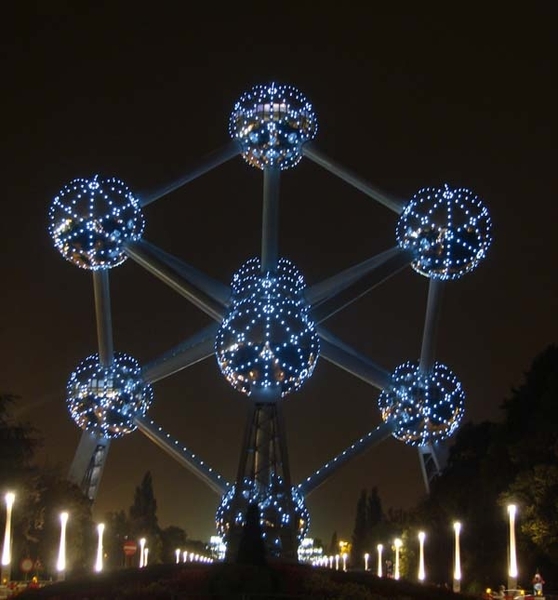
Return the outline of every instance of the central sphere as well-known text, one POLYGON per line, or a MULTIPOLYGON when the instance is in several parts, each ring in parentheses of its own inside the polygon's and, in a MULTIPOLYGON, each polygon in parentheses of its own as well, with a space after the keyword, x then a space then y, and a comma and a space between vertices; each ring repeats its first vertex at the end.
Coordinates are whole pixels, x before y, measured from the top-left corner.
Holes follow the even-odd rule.
POLYGON ((257 85, 241 96, 235 105, 229 120, 229 134, 240 143, 243 157, 249 164, 262 170, 268 167, 277 167, 284 170, 296 165, 302 157, 302 145, 315 137, 317 129, 317 120, 311 104, 295 87, 284 85, 271 84, 267 85, 257 85))
POLYGON ((300 388, 304 381, 312 375, 319 353, 319 342, 315 327, 308 315, 308 306, 303 295, 305 284, 303 277, 290 261, 280 258, 275 272, 262 273, 258 257, 246 262, 234 276, 232 284, 232 305, 229 312, 225 317, 216 337, 216 358, 222 373, 235 389, 248 395, 255 392, 285 395, 300 388))

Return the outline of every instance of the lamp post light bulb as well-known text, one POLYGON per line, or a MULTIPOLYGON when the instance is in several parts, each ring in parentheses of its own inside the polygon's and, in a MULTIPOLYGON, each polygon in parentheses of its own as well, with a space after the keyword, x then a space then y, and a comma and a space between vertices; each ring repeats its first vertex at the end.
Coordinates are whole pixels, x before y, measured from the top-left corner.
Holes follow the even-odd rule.
POLYGON ((508 587, 512 586, 516 588, 518 573, 516 550, 515 527, 515 519, 517 511, 517 508, 515 504, 511 504, 507 507, 509 518, 509 578, 508 587))
POLYGON ((63 579, 63 574, 66 568, 66 529, 69 516, 67 512, 61 512, 60 515, 60 522, 61 526, 60 537, 59 550, 57 564, 57 570, 59 574, 59 579, 63 579))
POLYGON ((383 577, 382 560, 383 544, 378 544, 377 547, 378 554, 377 575, 379 577, 383 577))
POLYGON ((421 582, 425 580, 424 552, 424 542, 426 537, 425 532, 421 531, 418 533, 419 545, 419 561, 418 578, 421 582))
POLYGON ((458 522, 454 522, 455 543, 454 562, 453 585, 453 592, 460 592, 460 582, 462 575, 461 571, 460 548, 460 541, 461 523, 457 521, 458 522))
POLYGON ((11 564, 11 532, 12 510, 15 499, 15 495, 12 491, 5 494, 6 514, 6 519, 4 541, 2 556, 2 566, 7 566, 11 564))
POLYGON ((143 568, 145 565, 145 557, 144 553, 146 541, 146 537, 145 539, 144 537, 139 540, 140 542, 140 559, 139 568, 143 568))
POLYGON ((103 523, 97 524, 98 542, 95 569, 96 572, 101 572, 103 569, 103 535, 105 526, 103 523))
POLYGON ((364 561, 365 571, 368 571, 369 569, 369 561, 370 555, 367 551, 364 555, 364 561))
POLYGON ((397 538, 394 540, 395 552, 395 562, 394 577, 397 581, 400 577, 400 567, 399 563, 400 551, 402 544, 402 543, 401 539, 397 538))

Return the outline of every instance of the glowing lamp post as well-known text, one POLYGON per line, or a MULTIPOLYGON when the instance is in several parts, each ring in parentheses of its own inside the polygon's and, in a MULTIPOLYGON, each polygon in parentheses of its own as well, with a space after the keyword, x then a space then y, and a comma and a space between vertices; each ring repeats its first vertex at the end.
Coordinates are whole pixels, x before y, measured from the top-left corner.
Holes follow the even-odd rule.
POLYGON ((395 562, 394 577, 397 581, 400 577, 400 566, 399 562, 400 554, 400 549, 402 545, 402 543, 401 539, 397 538, 394 540, 395 552, 395 562))
POLYGON ((105 524, 101 523, 97 525, 98 540, 96 560, 95 567, 95 572, 101 572, 103 569, 103 541, 104 525, 105 524))
POLYGON ((148 562, 148 557, 149 551, 148 547, 145 547, 144 550, 144 563, 143 565, 144 567, 147 566, 148 562))
POLYGON ((343 571, 347 572, 347 561, 348 555, 347 553, 343 553, 342 556, 343 567, 343 571))
POLYGON ((370 556, 369 553, 365 553, 364 556, 364 565, 365 571, 368 571, 369 569, 369 560, 370 556))
POLYGON ((58 557, 56 568, 58 573, 58 579, 62 581, 65 577, 66 563, 66 530, 68 518, 68 513, 63 511, 60 515, 60 522, 61 526, 60 535, 60 539, 58 557))
POLYGON ((337 555, 335 555, 335 569, 338 570, 339 570, 339 561, 340 557, 337 553, 337 555))
POLYGON ((176 564, 179 564, 181 555, 181 551, 178 547, 175 551, 176 564))
POLYGON ((512 504, 508 505, 509 525, 509 561, 508 584, 508 589, 513 590, 517 588, 517 584, 518 572, 516 554, 515 531, 515 518, 517 509, 515 505, 512 504))
POLYGON ((418 578, 421 582, 425 580, 424 554, 424 547, 425 533, 421 530, 418 535, 419 543, 419 561, 418 578))
POLYGON ((9 492, 5 494, 6 514, 6 520, 4 542, 2 554, 1 577, 0 583, 11 580, 11 545, 12 541, 11 530, 12 510, 15 497, 14 493, 9 492))
POLYGON ((377 570, 377 574, 378 578, 383 576, 382 567, 382 555, 383 547, 382 543, 377 545, 378 557, 377 570))
POLYGON ((146 540, 145 538, 141 538, 140 541, 140 557, 139 568, 143 568, 145 565, 145 559, 144 555, 146 540))
POLYGON ((454 522, 455 542, 454 562, 453 585, 453 591, 457 593, 460 592, 460 583, 462 574, 461 572, 460 549, 460 540, 461 522, 454 522))

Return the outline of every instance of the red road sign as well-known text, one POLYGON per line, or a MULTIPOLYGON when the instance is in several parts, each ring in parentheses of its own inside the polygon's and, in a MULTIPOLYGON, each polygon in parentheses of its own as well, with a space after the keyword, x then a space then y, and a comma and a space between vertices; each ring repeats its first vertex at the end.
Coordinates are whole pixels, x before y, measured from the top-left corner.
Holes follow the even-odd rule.
POLYGON ((124 542, 123 546, 124 554, 127 556, 131 556, 135 554, 137 550, 137 543, 132 540, 128 540, 124 542))
POLYGON ((22 572, 26 573, 30 572, 33 567, 34 563, 32 559, 30 558, 25 558, 21 560, 20 565, 22 572))

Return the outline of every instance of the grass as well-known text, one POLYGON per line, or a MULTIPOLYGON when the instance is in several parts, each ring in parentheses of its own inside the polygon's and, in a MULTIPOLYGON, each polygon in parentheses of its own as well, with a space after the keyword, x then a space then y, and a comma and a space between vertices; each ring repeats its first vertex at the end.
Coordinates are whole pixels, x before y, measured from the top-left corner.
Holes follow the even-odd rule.
POLYGON ((430 585, 380 578, 368 573, 334 571, 293 564, 275 563, 262 567, 222 563, 208 564, 155 565, 140 569, 136 568, 67 579, 35 590, 27 590, 17 595, 17 600, 37 600, 47 598, 51 600, 218 600, 276 600, 316 598, 327 600, 477 600, 478 597, 456 594, 446 589, 430 585))

